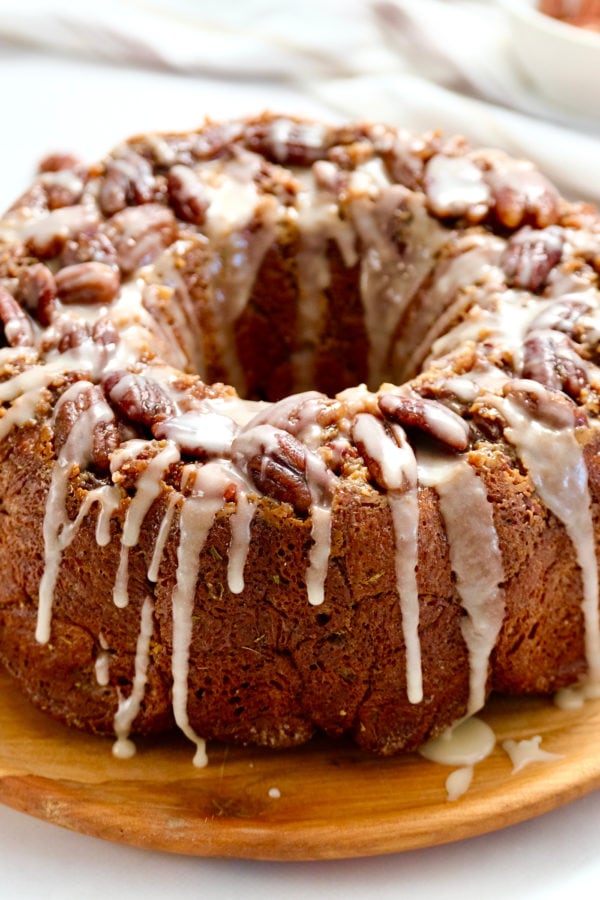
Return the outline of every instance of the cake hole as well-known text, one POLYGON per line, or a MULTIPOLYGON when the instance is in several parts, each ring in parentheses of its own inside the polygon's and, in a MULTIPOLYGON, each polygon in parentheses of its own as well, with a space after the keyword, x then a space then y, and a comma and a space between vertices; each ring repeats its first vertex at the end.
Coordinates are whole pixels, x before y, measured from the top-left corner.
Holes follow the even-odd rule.
POLYGON ((328 635, 326 639, 328 643, 333 644, 338 644, 342 643, 345 639, 344 634, 333 632, 328 635))

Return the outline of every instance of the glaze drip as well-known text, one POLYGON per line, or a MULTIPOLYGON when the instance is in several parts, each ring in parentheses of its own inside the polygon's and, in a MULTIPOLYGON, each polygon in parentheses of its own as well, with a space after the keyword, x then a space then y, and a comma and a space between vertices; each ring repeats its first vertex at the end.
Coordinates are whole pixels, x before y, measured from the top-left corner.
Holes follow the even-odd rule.
MULTIPOLYGON (((584 599, 582 606, 585 623, 586 656, 592 682, 600 682, 600 625, 598 607, 598 568, 586 464, 572 424, 555 427, 538 419, 508 397, 502 400, 494 398, 493 402, 501 411, 507 421, 506 436, 516 447, 520 458, 527 468, 541 498, 548 508, 564 525, 573 545, 582 576, 584 599)), ((544 400, 547 392, 536 382, 516 382, 534 397, 544 400)))
MULTIPOLYGON (((176 446, 168 444, 149 461, 137 479, 135 493, 128 506, 122 532, 120 560, 113 593, 113 598, 115 605, 122 608, 128 605, 128 570, 129 550, 138 544, 142 525, 153 502, 160 496, 167 470, 179 462, 180 455, 176 446)), ((122 446, 112 459, 113 471, 117 472, 125 463, 136 459, 139 453, 148 447, 144 441, 133 441, 122 446)))
POLYGON ((461 620, 461 630, 469 651, 470 685, 467 713, 471 715, 483 707, 486 698, 490 655, 495 645, 504 618, 504 603, 501 585, 504 578, 504 569, 493 519, 493 508, 486 495, 485 486, 465 457, 449 458, 420 451, 417 456, 420 484, 436 489, 447 534, 451 566, 456 578, 456 588, 467 616, 461 620))
MULTIPOLYGON (((114 415, 108 404, 98 399, 91 384, 84 382, 75 382, 60 398, 55 408, 55 422, 67 404, 85 398, 88 407, 81 411, 57 457, 49 490, 43 527, 45 554, 43 575, 40 584, 36 638, 39 643, 47 643, 50 637, 52 605, 63 550, 71 543, 85 512, 72 524, 67 511, 67 499, 69 484, 74 468, 84 469, 92 461, 94 430, 98 424, 113 422, 114 415)), ((105 517, 116 509, 115 494, 108 486, 92 495, 88 503, 97 502, 101 504, 105 517)), ((107 531, 101 528, 100 535, 104 540, 107 531)))
POLYGON ((413 452, 402 429, 396 426, 387 431, 374 416, 362 413, 355 418, 354 436, 381 468, 382 480, 388 491, 396 544, 395 553, 395 572, 402 616, 402 628, 406 651, 407 695, 411 703, 420 703, 423 699, 421 652, 419 636, 419 602, 417 581, 418 539, 417 463, 413 452))
POLYGON ((116 739, 113 749, 113 753, 116 757, 124 759, 132 756, 135 752, 135 745, 129 740, 129 734, 133 723, 139 712, 147 681, 150 644, 154 628, 153 616, 154 606, 152 599, 147 597, 142 605, 140 621, 140 627, 136 650, 134 679, 130 694, 124 698, 120 693, 118 707, 114 720, 114 731, 116 739))
POLYGON ((216 515, 223 507, 225 493, 230 481, 228 475, 218 463, 211 463, 185 472, 191 482, 191 492, 183 504, 180 517, 180 533, 177 554, 177 568, 176 583, 172 598, 173 618, 173 640, 172 663, 173 687, 173 709, 176 723, 181 730, 197 747, 193 763, 202 768, 207 762, 204 740, 195 733, 189 722, 187 710, 188 696, 188 675, 192 637, 192 619, 196 586, 200 573, 200 555, 216 515))

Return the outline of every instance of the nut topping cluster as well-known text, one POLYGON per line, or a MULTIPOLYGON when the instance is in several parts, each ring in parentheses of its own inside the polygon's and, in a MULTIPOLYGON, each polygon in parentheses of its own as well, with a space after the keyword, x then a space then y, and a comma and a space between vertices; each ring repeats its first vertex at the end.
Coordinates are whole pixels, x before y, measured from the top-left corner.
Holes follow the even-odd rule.
MULTIPOLYGON (((412 212, 399 206, 397 184, 415 193, 443 247, 449 247, 457 230, 470 229, 477 240, 490 229, 505 239, 505 251, 477 273, 477 290, 502 302, 502 292, 528 295, 534 313, 527 317, 518 353, 494 356, 494 334, 482 334, 477 353, 493 365, 501 356, 507 383, 518 378, 520 387, 507 389, 515 401, 554 422, 596 391, 595 364, 600 333, 595 304, 584 288, 598 286, 593 260, 600 259, 600 239, 581 249, 569 238, 577 217, 571 208, 563 210, 557 192, 534 167, 498 152, 471 150, 464 141, 433 134, 420 138, 384 126, 326 127, 297 120, 264 116, 245 124, 207 125, 196 134, 133 139, 93 169, 61 153, 45 159, 37 183, 10 212, 13 221, 25 223, 10 265, 0 258, 0 334, 8 347, 34 348, 43 354, 90 354, 109 369, 88 377, 99 382, 62 410, 56 421, 56 444, 59 450, 75 420, 92 403, 108 404, 115 422, 95 434, 94 466, 104 471, 121 426, 156 442, 173 433, 168 423, 187 412, 169 383, 144 372, 143 365, 114 357, 124 347, 119 335, 122 318, 114 314, 127 289, 138 290, 139 271, 161 259, 160 278, 167 256, 174 267, 157 309, 143 299, 133 317, 165 318, 174 336, 182 325, 169 318, 168 304, 197 287, 200 276, 177 270, 177 239, 206 242, 211 219, 212 185, 196 171, 204 162, 216 168, 251 158, 250 175, 259 198, 266 193, 286 210, 303 202, 304 181, 281 166, 307 168, 328 212, 339 203, 338 229, 328 243, 348 241, 346 226, 359 216, 387 178, 393 187, 372 216, 372 227, 381 225, 380 243, 387 240, 390 220, 407 229, 385 252, 377 242, 367 248, 371 269, 362 274, 381 284, 382 303, 398 303, 397 286, 375 273, 387 251, 401 284, 411 283, 410 291, 425 305, 437 271, 442 282, 455 260, 436 248, 431 270, 411 284, 412 271, 419 265, 421 232, 410 233, 412 212), (568 279, 579 267, 583 273, 576 291, 560 293, 560 278, 568 279), (523 385, 536 381, 552 399, 541 405, 523 385), (353 213, 353 189, 360 194, 359 212, 353 213), (377 173, 362 180, 353 174, 377 173), (447 268, 435 269, 442 258, 447 268)), ((231 423, 233 459, 257 490, 306 514, 314 503, 315 465, 338 471, 362 453, 372 476, 376 467, 364 448, 352 444, 348 422, 355 413, 339 401, 313 399, 313 443, 300 432, 305 411, 281 412, 281 420, 267 419, 274 433, 262 442, 244 443, 237 423, 231 423)), ((415 385, 370 394, 368 413, 374 415, 387 433, 435 443, 443 453, 464 453, 480 438, 501 439, 504 424, 498 411, 415 385)), ((449 293, 437 312, 444 318, 461 292, 473 286, 447 279, 449 293)), ((303 277, 323 279, 321 262, 302 259, 303 277)), ((242 249, 261 222, 257 213, 255 219, 244 225, 238 244, 242 249)), ((209 456, 190 439, 181 452, 202 461, 209 456)), ((320 244, 311 233, 304 247, 304 256, 320 244)), ((357 225, 355 238, 359 252, 365 236, 357 225)), ((220 257, 214 261, 215 273, 225 264, 220 257)))

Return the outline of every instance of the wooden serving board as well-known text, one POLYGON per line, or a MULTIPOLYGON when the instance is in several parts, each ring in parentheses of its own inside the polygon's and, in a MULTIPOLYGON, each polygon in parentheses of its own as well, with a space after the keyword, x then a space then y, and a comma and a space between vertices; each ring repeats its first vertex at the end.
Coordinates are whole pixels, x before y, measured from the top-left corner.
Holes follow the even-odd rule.
POLYGON ((600 786, 600 700, 589 701, 581 711, 561 711, 542 699, 513 700, 495 697, 481 716, 493 727, 499 741, 492 755, 476 766, 472 785, 464 796, 453 802, 446 801, 445 780, 451 770, 413 755, 388 759, 372 758, 349 746, 323 740, 293 751, 270 752, 209 745, 209 766, 199 770, 192 765, 193 747, 179 735, 165 740, 140 740, 136 756, 126 762, 112 757, 111 741, 69 731, 33 709, 16 691, 10 679, 0 671, 0 802, 45 820, 92 836, 151 849, 194 855, 283 860, 338 858, 379 854, 435 845, 488 832, 531 817, 566 803, 600 786), (510 760, 500 745, 505 738, 521 739, 542 735, 542 749, 563 755, 559 760, 533 763, 514 776, 510 760))

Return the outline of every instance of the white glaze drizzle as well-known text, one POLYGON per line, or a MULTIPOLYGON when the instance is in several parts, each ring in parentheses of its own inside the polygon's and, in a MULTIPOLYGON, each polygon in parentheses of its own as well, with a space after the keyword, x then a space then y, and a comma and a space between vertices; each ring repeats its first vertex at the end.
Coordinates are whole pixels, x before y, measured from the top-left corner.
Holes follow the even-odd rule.
MULTIPOLYGON (((427 214, 422 199, 398 184, 377 190, 370 179, 364 186, 365 194, 354 198, 350 206, 351 215, 362 244, 360 283, 364 312, 364 320, 369 339, 369 384, 376 389, 386 379, 391 343, 403 314, 418 289, 435 264, 436 255, 451 235, 427 214), (390 221, 394 222, 394 230, 390 234, 390 221), (403 224, 403 215, 410 224, 403 224)), ((352 187, 358 188, 363 173, 357 171, 353 176, 352 187)))
POLYGON ((529 739, 517 740, 506 740, 502 742, 502 747, 508 755, 513 766, 512 774, 516 774, 528 765, 537 762, 554 762, 562 758, 562 755, 544 750, 541 747, 542 736, 538 735, 529 739))
POLYGON ((356 247, 356 234, 350 222, 341 218, 338 200, 330 191, 318 190, 311 172, 311 177, 299 179, 305 188, 298 193, 296 204, 288 214, 298 228, 301 244, 296 260, 298 279, 298 306, 295 333, 297 346, 291 356, 294 373, 294 383, 298 391, 307 391, 315 380, 314 366, 317 357, 319 341, 327 308, 327 299, 324 293, 330 284, 330 266, 327 252, 330 241, 336 244, 347 268, 353 266, 358 258, 356 247))
POLYGON ((0 419, 0 440, 3 440, 12 430, 35 420, 36 411, 41 402, 40 391, 37 387, 22 394, 15 399, 9 409, 3 411, 3 415, 0 419))
POLYGON ((202 331, 197 326, 197 310, 192 300, 184 274, 190 265, 188 259, 192 259, 200 241, 200 236, 185 240, 181 238, 165 249, 152 264, 141 269, 137 281, 143 307, 149 311, 160 333, 162 345, 169 349, 164 358, 178 369, 184 369, 190 364, 200 377, 205 377, 206 371, 202 331))
MULTIPOLYGON (((248 491, 253 490, 237 471, 224 460, 217 460, 214 464, 221 465, 236 490, 236 506, 229 519, 231 534, 227 562, 227 574, 228 586, 232 593, 241 593, 244 588, 244 571, 251 539, 251 526, 257 507, 257 501, 248 496, 248 491)), ((154 582, 158 581, 158 572, 177 506, 184 502, 183 496, 174 490, 169 495, 161 521, 147 575, 149 580, 154 582)), ((224 416, 207 413, 207 417, 224 418, 224 416)), ((213 438, 208 441, 209 447, 213 438)))
POLYGON ((110 678, 110 669, 111 655, 108 644, 102 634, 100 634, 98 640, 101 648, 97 655, 94 665, 97 683, 101 686, 108 686, 110 678))
MULTIPOLYGON (((504 435, 516 448, 519 456, 526 468, 542 501, 564 526, 573 545, 582 576, 583 598, 582 608, 585 625, 585 645, 590 681, 600 682, 600 627, 598 603, 598 569, 587 470, 582 450, 575 436, 574 427, 555 428, 536 419, 509 398, 490 397, 486 399, 501 412, 508 424, 504 435)), ((543 401, 546 391, 536 382, 523 380, 518 382, 543 401)))
POLYGON ((402 629, 406 652, 407 695, 410 703, 420 703, 423 697, 421 650, 419 635, 419 602, 416 571, 418 558, 417 547, 419 513, 417 494, 417 466, 415 457, 402 429, 394 427, 394 440, 385 429, 383 423, 370 414, 360 414, 356 418, 353 428, 353 435, 365 448, 369 456, 377 462, 380 467, 384 484, 387 490, 395 537, 395 571, 402 618, 402 629))
POLYGON ((26 224, 20 235, 24 240, 31 239, 34 249, 38 246, 42 247, 59 236, 64 240, 83 231, 88 227, 96 224, 98 220, 98 215, 96 211, 83 205, 73 205, 52 210, 26 224))
POLYGON ((461 720, 422 746, 418 751, 425 759, 446 766, 460 766, 448 775, 445 782, 448 801, 454 801, 460 798, 470 787, 474 774, 474 765, 486 758, 493 752, 496 744, 496 735, 489 725, 477 717, 471 716, 461 720))
POLYGON ((244 571, 251 540, 251 524, 257 508, 257 502, 250 499, 244 491, 238 491, 236 511, 230 516, 231 537, 228 554, 227 577, 229 590, 236 595, 244 591, 244 571))
POLYGON ((196 746, 194 765, 201 767, 207 764, 207 760, 204 740, 198 736, 190 724, 187 710, 188 692, 189 655, 192 635, 193 611, 197 583, 200 573, 200 555, 217 513, 223 508, 225 491, 231 480, 230 474, 226 472, 221 464, 214 462, 188 469, 193 493, 185 497, 180 516, 180 534, 177 555, 176 583, 172 597, 173 633, 172 667, 173 685, 173 710, 176 723, 180 729, 196 746))
POLYGON ((488 345, 501 348, 504 353, 510 352, 513 357, 515 369, 520 369, 523 341, 533 322, 543 306, 550 304, 551 300, 534 297, 526 291, 509 290, 492 290, 480 292, 473 297, 468 312, 458 324, 434 341, 429 359, 437 359, 471 343, 476 344, 485 341, 488 345))
POLYGON ((590 682, 586 680, 581 683, 567 687, 558 690, 554 697, 554 704, 559 708, 565 710, 578 709, 582 708, 587 700, 596 699, 600 699, 600 683, 590 682))
MULTIPOLYGON (((74 467, 85 468, 92 459, 94 429, 96 425, 113 421, 114 414, 108 405, 94 398, 87 409, 81 413, 74 423, 53 467, 43 526, 44 546, 44 569, 39 590, 38 617, 36 629, 36 640, 40 643, 47 643, 50 637, 51 614, 55 588, 63 551, 73 539, 77 529, 71 528, 66 508, 69 481, 74 467)), ((57 403, 55 410, 55 418, 66 403, 91 390, 93 386, 87 382, 76 382, 65 391, 57 403)), ((97 493, 94 499, 100 502, 107 501, 114 510, 114 492, 97 493)))
POLYGON ((429 741, 419 749, 419 753, 428 760, 444 765, 453 766, 472 765, 486 758, 493 750, 496 744, 496 736, 490 726, 479 718, 472 716, 461 721, 445 731, 439 736, 429 741))
MULTIPOLYGON (((325 597, 325 586, 330 552, 332 517, 332 497, 336 479, 318 454, 305 446, 304 457, 307 485, 311 498, 310 512, 312 545, 309 551, 308 564, 305 577, 308 599, 311 605, 322 605, 325 597)), ((304 433, 307 427, 307 412, 302 413, 302 407, 313 409, 313 400, 322 397, 314 391, 308 394, 294 395, 253 418, 237 436, 232 445, 233 459, 239 458, 241 462, 261 454, 264 459, 278 452, 280 437, 285 437, 285 432, 269 422, 278 422, 285 413, 285 409, 293 404, 299 419, 292 433, 304 433)))
POLYGON ((319 415, 329 401, 325 394, 315 391, 307 391, 292 394, 274 404, 264 404, 257 410, 255 415, 244 423, 244 433, 248 433, 258 426, 267 425, 290 433, 313 449, 320 443, 322 436, 322 430, 317 423, 319 415))
POLYGON ((473 218, 482 218, 486 213, 492 198, 489 186, 484 180, 482 169, 465 156, 450 157, 438 153, 428 161, 425 170, 425 174, 429 202, 436 213, 443 216, 457 216, 464 215, 469 211, 473 218))
POLYGON ((331 547, 332 514, 331 495, 322 489, 325 482, 330 474, 322 460, 314 454, 307 452, 307 478, 312 501, 310 513, 312 521, 311 526, 312 545, 309 551, 308 565, 305 577, 309 603, 314 606, 321 605, 325 598, 325 587, 331 547))
POLYGON ((155 543, 151 560, 147 573, 147 576, 150 581, 156 583, 158 580, 159 569, 164 553, 165 548, 170 532, 173 519, 177 506, 182 501, 182 496, 179 492, 171 491, 168 496, 165 511, 163 515, 155 543))
POLYGON ((320 606, 325 601, 325 583, 328 569, 331 541, 331 506, 312 501, 311 514, 312 522, 311 531, 312 545, 309 551, 309 563, 305 575, 306 585, 309 603, 314 606, 320 606))
POLYGON ((111 528, 110 523, 113 516, 118 509, 122 500, 119 488, 115 485, 103 485, 88 491, 82 501, 75 518, 63 527, 60 538, 61 548, 65 549, 72 541, 86 516, 94 504, 98 505, 95 539, 98 546, 105 546, 110 543, 111 535, 111 528))
POLYGON ((140 627, 136 647, 134 675, 133 683, 129 694, 126 698, 119 693, 118 708, 114 717, 114 731, 116 739, 112 749, 113 755, 122 759, 130 758, 135 752, 135 746, 129 738, 132 725, 140 709, 147 681, 150 656, 150 646, 154 625, 154 604, 152 598, 146 597, 142 605, 140 617, 140 627))
POLYGON ((199 451, 209 455, 219 456, 228 455, 232 440, 237 428, 233 419, 226 415, 208 411, 190 412, 182 413, 162 423, 162 429, 167 439, 179 446, 184 446, 188 452, 199 451))
POLYGON ((445 781, 445 786, 447 794, 447 800, 450 802, 456 801, 467 792, 472 782, 474 774, 474 766, 470 765, 461 767, 455 770, 448 775, 445 781))
MULTIPOLYGON (((137 478, 135 494, 130 500, 122 530, 120 559, 113 592, 113 598, 115 605, 122 608, 128 605, 128 568, 129 550, 138 544, 142 524, 153 502, 160 496, 164 478, 168 469, 179 461, 180 455, 176 445, 168 443, 149 460, 141 473, 137 478)), ((122 445, 118 452, 113 455, 111 466, 113 472, 117 471, 127 460, 135 460, 141 450, 147 447, 146 442, 136 440, 122 445)))
POLYGON ((417 454, 419 480, 422 485, 436 488, 447 534, 451 567, 456 577, 456 585, 463 607, 468 615, 461 620, 461 630, 469 651, 470 685, 467 713, 472 714, 485 704, 489 659, 502 624, 504 613, 504 602, 501 584, 504 578, 504 570, 493 518, 493 508, 487 497, 484 484, 464 456, 444 456, 421 450, 417 454))
POLYGON ((246 378, 237 353, 234 326, 239 317, 245 310, 264 257, 274 241, 279 209, 274 197, 257 192, 254 177, 260 165, 260 157, 251 153, 238 151, 232 160, 225 161, 217 160, 204 164, 195 171, 205 187, 209 201, 205 231, 210 240, 210 250, 205 261, 207 282, 206 297, 213 317, 214 339, 218 346, 220 359, 231 382, 241 393, 245 392, 246 378), (253 221, 260 222, 260 227, 249 227, 253 221))
POLYGON ((414 325, 403 330, 398 336, 393 347, 393 371, 402 377, 411 376, 419 369, 436 340, 450 330, 452 325, 460 321, 473 301, 472 285, 485 284, 488 291, 496 284, 502 284, 502 273, 497 269, 506 244, 503 240, 493 234, 459 235, 451 243, 453 255, 440 261, 436 268, 432 284, 420 299, 420 308, 416 334, 414 325))

